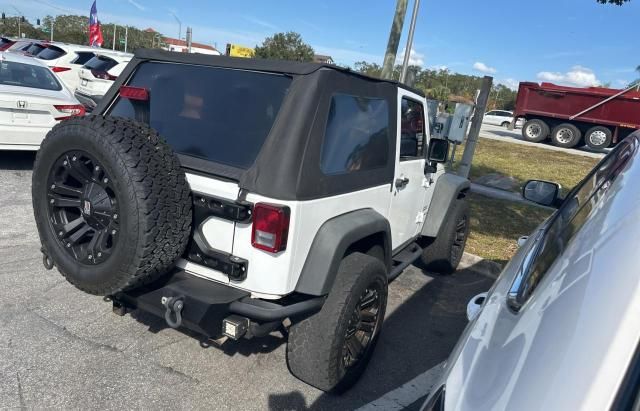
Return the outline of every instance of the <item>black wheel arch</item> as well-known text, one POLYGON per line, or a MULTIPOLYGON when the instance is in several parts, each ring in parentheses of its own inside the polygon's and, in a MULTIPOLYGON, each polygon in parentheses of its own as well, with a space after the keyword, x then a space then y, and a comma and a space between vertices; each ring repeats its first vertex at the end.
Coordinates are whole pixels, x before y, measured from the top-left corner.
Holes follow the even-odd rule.
POLYGON ((391 268, 391 237, 390 224, 386 218, 374 210, 369 208, 352 211, 333 218, 323 223, 315 236, 301 272, 295 291, 303 294, 319 296, 328 294, 332 287, 340 264, 344 256, 354 252, 360 252, 371 255, 382 260, 387 270, 391 268))

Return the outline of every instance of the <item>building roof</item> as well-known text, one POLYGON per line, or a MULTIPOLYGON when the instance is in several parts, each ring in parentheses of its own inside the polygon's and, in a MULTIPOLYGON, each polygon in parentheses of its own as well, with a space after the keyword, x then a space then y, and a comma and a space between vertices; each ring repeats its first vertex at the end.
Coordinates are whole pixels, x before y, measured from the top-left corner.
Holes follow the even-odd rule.
MULTIPOLYGON (((187 43, 185 40, 175 39, 176 38, 163 37, 163 41, 168 44, 176 46, 187 47, 187 43)), ((190 46, 214 51, 219 51, 213 47, 212 46, 200 43, 192 42, 190 46)))

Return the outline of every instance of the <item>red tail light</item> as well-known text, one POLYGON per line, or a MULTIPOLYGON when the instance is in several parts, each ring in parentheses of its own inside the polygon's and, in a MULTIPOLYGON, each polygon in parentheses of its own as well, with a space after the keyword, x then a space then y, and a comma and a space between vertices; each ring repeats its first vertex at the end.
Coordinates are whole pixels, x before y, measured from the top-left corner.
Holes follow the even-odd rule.
POLYGON ((120 86, 119 93, 122 98, 139 101, 149 101, 149 93, 147 89, 143 88, 127 86, 120 86))
POLYGON ((256 248, 273 253, 277 253, 286 250, 290 218, 290 211, 289 207, 262 203, 257 203, 254 208, 253 215, 252 238, 252 245, 256 248))
POLYGON ((117 76, 114 76, 105 71, 103 71, 91 70, 92 75, 96 78, 113 81, 117 79, 117 76))
POLYGON ((54 105, 55 108, 61 113, 66 115, 59 117, 55 117, 55 120, 62 120, 67 119, 72 117, 81 116, 85 115, 86 111, 83 105, 54 105))
POLYGON ((60 67, 56 66, 55 67, 51 67, 51 68, 54 73, 58 73, 68 71, 72 69, 70 68, 64 67, 60 67))

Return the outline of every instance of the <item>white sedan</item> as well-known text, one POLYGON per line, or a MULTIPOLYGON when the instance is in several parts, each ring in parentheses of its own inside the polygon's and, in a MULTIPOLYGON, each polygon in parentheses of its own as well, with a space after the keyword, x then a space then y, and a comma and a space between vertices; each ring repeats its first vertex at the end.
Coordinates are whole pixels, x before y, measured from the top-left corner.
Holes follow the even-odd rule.
POLYGON ((49 67, 33 58, 13 53, 0 52, 0 150, 37 150, 49 130, 60 121, 67 118, 84 115, 85 111, 73 95, 56 77, 49 67))

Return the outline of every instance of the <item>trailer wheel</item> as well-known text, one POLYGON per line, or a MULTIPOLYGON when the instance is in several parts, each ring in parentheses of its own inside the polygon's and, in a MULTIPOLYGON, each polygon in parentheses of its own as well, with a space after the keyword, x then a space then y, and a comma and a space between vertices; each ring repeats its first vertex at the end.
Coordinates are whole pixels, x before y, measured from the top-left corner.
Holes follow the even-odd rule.
POLYGON ((572 148, 576 146, 580 142, 582 135, 581 131, 577 127, 572 124, 568 123, 562 123, 557 126, 553 129, 551 137, 553 144, 559 147, 568 148, 572 148))
POLYGON ((522 133, 524 140, 532 142, 540 142, 546 139, 549 135, 550 129, 546 122, 540 119, 533 119, 526 121, 522 129, 522 133))
POLYGON ((611 143, 612 139, 612 132, 609 128, 602 126, 595 126, 587 131, 585 135, 585 142, 588 147, 592 149, 600 150, 609 147, 611 143))

